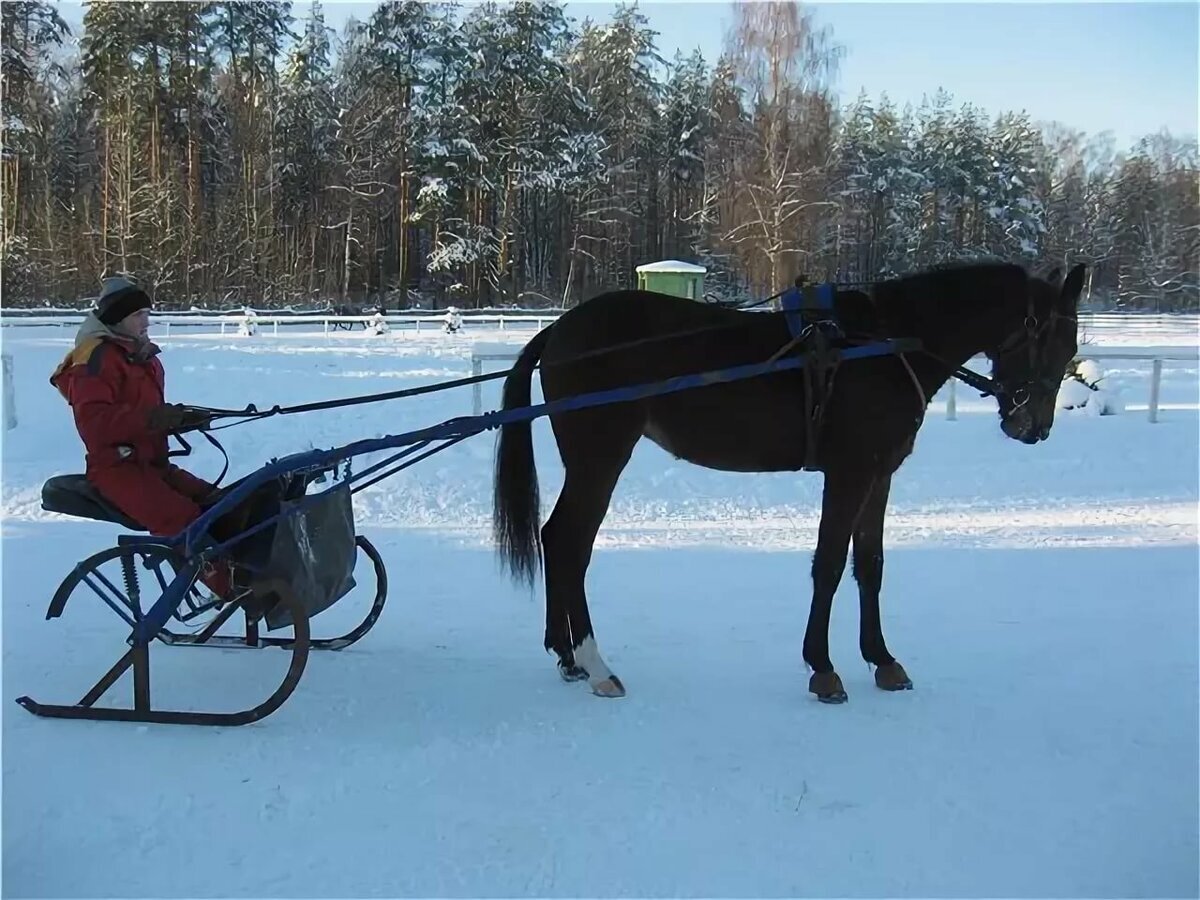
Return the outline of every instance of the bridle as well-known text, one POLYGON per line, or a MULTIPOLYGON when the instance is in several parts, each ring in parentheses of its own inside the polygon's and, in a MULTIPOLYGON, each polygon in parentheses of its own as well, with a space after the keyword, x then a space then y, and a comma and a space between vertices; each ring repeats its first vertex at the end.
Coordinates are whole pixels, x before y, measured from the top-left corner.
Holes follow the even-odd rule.
POLYGON ((1006 397, 1010 404, 1006 414, 1010 414, 1027 405, 1032 398, 1034 388, 1039 385, 1054 391, 1058 386, 1057 380, 1037 377, 1041 353, 1041 340, 1045 333, 1059 322, 1077 322, 1077 317, 1061 313, 1052 308, 1045 321, 1039 321, 1034 308, 1034 298, 1030 292, 1023 327, 1013 332, 996 348, 994 359, 1002 359, 1022 351, 1028 352, 1028 377, 1014 387, 995 378, 982 375, 962 366, 955 366, 930 351, 924 351, 941 362, 949 369, 951 375, 979 391, 982 397, 995 396, 999 400, 1006 397))
POLYGON ((1010 413, 1024 407, 1032 397, 1033 389, 1039 385, 1050 391, 1058 389, 1058 379, 1037 377, 1042 347, 1042 338, 1048 330, 1053 328, 1060 322, 1077 322, 1077 316, 1063 314, 1052 308, 1044 322, 1039 322, 1034 310, 1033 297, 1031 293, 1022 329, 1016 331, 1000 344, 996 351, 996 358, 1004 358, 1025 350, 1028 354, 1028 377, 1011 390, 995 379, 987 379, 993 386, 992 392, 998 396, 1006 396, 1010 402, 1010 413))

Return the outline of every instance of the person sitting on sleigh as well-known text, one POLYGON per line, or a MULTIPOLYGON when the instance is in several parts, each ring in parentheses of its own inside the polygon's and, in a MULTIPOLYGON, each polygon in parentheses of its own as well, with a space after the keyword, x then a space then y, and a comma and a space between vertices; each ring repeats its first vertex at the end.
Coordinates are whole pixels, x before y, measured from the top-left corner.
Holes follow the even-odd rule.
MULTIPOLYGON (((148 338, 150 299, 141 288, 125 277, 106 277, 96 305, 79 327, 73 346, 49 379, 69 405, 86 452, 85 477, 107 501, 155 536, 176 536, 219 498, 217 487, 174 464, 168 458, 168 435, 201 422, 185 405, 165 402, 165 370, 159 358, 160 348, 148 338)), ((246 592, 235 585, 232 563, 207 564, 199 578, 221 601, 231 601, 246 592)))

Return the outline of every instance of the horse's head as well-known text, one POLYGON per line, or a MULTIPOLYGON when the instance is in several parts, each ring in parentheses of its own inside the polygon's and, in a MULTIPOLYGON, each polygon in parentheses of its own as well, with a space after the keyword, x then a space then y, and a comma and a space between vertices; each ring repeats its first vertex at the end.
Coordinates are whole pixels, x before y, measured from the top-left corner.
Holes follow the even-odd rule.
POLYGON ((998 400, 1002 431, 1009 437, 1030 445, 1047 439, 1053 424, 1057 395, 1069 365, 1077 352, 1077 308, 1082 289, 1085 265, 1076 265, 1062 280, 1057 269, 1046 279, 1031 276, 1028 281, 1028 296, 1024 312, 1014 324, 1014 328, 995 350, 988 353, 993 362, 992 377, 999 387, 998 400))

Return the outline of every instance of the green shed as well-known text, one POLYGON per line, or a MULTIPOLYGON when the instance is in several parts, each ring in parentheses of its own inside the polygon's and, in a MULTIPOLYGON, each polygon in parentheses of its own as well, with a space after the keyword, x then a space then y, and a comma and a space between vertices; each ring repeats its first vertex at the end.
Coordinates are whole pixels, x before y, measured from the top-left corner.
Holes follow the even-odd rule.
POLYGON ((702 301, 704 294, 704 278, 707 268, 695 264, 674 260, 666 260, 646 264, 636 267, 638 289, 652 291, 702 301))

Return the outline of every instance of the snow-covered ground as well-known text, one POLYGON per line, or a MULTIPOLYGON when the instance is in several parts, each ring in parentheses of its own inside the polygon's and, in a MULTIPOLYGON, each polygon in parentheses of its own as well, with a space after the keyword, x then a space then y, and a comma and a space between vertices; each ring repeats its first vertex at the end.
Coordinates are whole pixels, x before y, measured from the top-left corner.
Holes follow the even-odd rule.
MULTIPOLYGON (((542 647, 542 600, 499 577, 489 543, 492 434, 477 436, 357 496, 357 528, 379 546, 390 571, 390 603, 376 629, 350 651, 312 656, 300 688, 280 711, 252 727, 218 729, 49 721, 29 716, 11 701, 23 693, 48 702, 74 702, 119 653, 124 632, 105 608, 82 602, 46 623, 45 604, 74 562, 115 541, 116 528, 41 512, 39 486, 50 474, 81 470, 80 442, 47 376, 70 345, 70 328, 3 328, 4 351, 13 356, 19 424, 3 444, 3 892, 15 896, 493 896, 562 895, 1197 896, 1197 636, 1200 380, 1195 362, 1166 364, 1159 424, 1145 421, 1150 362, 1105 362, 1106 387, 1122 396, 1124 415, 1061 413, 1050 442, 1030 449, 1000 435, 993 404, 958 386, 958 421, 945 421, 945 395, 936 398, 913 455, 894 480, 884 594, 885 634, 917 686, 901 696, 878 692, 857 650, 857 596, 848 572, 835 606, 830 644, 851 702, 826 708, 809 696, 801 652, 821 479, 814 475, 733 475, 689 467, 644 441, 621 481, 588 578, 599 645, 630 693, 614 703, 559 681, 542 647)), ((469 374, 472 342, 520 341, 533 332, 306 332, 245 337, 178 330, 163 342, 170 400, 218 406, 289 404, 406 387, 469 374)), ((397 402, 267 420, 219 432, 239 476, 276 456, 424 426, 471 410, 470 388, 397 402)), ((154 688, 159 702, 232 709, 257 700, 283 675, 283 653, 154 649, 154 688)), ((1104 344, 1197 345, 1196 319, 1181 320, 1087 334, 1104 344)), ((534 427, 544 500, 553 503, 562 474, 547 424, 534 427)), ((222 462, 201 440, 188 466, 211 477, 222 462)), ((338 607, 314 621, 314 631, 334 631, 351 613, 338 607)), ((483 386, 484 408, 498 405, 499 383, 483 386)), ((113 702, 128 702, 123 679, 113 702)))

